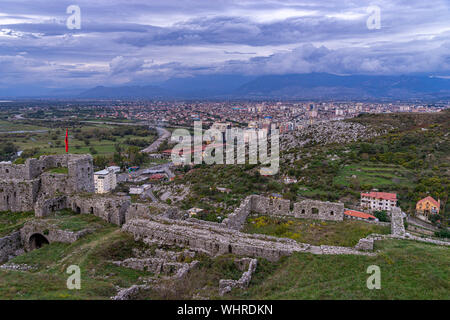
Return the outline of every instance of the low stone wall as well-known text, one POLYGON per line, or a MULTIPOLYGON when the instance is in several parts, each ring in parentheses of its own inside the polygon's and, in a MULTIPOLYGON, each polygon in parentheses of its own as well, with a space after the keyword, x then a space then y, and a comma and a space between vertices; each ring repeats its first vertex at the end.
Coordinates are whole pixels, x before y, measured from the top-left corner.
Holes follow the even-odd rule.
POLYGON ((23 252, 21 239, 19 230, 7 236, 0 238, 0 263, 2 263, 6 262, 12 258, 13 257, 19 255, 22 250, 23 252))
POLYGON ((225 219, 221 222, 229 228, 237 230, 241 230, 244 225, 248 215, 249 215, 252 210, 253 204, 253 200, 255 196, 249 196, 244 199, 241 203, 239 207, 225 219))
POLYGON ((366 237, 359 240, 358 244, 355 247, 355 249, 365 251, 373 251, 374 247, 374 239, 370 237, 366 237))
POLYGON ((221 279, 219 283, 219 295, 222 296, 227 293, 231 291, 232 289, 237 287, 243 289, 249 288, 248 287, 248 286, 251 280, 252 276, 256 269, 257 265, 257 260, 255 259, 248 259, 244 258, 239 261, 240 262, 244 261, 247 262, 248 267, 247 271, 244 272, 239 280, 235 280, 221 279))
POLYGON ((442 240, 438 240, 429 238, 424 238, 412 235, 407 233, 403 239, 412 240, 427 243, 445 246, 450 246, 450 242, 442 240))
POLYGON ((68 243, 72 243, 76 241, 82 237, 90 232, 89 230, 73 231, 67 230, 63 230, 56 226, 44 220, 33 220, 25 223, 23 227, 20 231, 20 236, 22 244, 25 250, 28 251, 32 250, 31 243, 32 236, 37 234, 44 237, 49 243, 55 242, 68 243))
POLYGON ((241 256, 252 257, 259 257, 274 261, 278 260, 280 257, 292 254, 294 252, 308 252, 316 254, 344 254, 373 255, 371 254, 351 248, 332 246, 314 246, 307 244, 297 242, 291 239, 281 238, 255 234, 246 234, 238 231, 217 226, 199 224, 189 221, 172 220, 159 217, 154 217, 148 220, 138 219, 133 219, 127 222, 122 228, 123 231, 132 233, 136 240, 147 239, 151 239, 155 242, 166 245, 174 245, 180 247, 185 247, 207 253, 212 256, 231 253, 241 256))
POLYGON ((132 219, 145 219, 149 217, 150 215, 150 211, 148 205, 149 204, 133 203, 128 208, 125 215, 125 221, 128 221, 132 219))
POLYGON ((291 204, 290 200, 280 199, 269 199, 269 198, 257 195, 252 195, 245 198, 239 207, 225 219, 222 223, 229 228, 236 230, 241 230, 244 225, 249 213, 254 212, 262 214, 284 216, 290 216, 298 218, 315 219, 323 220, 340 221, 344 220, 344 203, 339 203, 325 202, 314 200, 306 200, 291 204))
POLYGON ((134 285, 129 288, 123 289, 122 289, 118 292, 116 296, 110 298, 113 300, 131 300, 135 298, 141 291, 144 291, 149 289, 152 287, 145 285, 134 285))

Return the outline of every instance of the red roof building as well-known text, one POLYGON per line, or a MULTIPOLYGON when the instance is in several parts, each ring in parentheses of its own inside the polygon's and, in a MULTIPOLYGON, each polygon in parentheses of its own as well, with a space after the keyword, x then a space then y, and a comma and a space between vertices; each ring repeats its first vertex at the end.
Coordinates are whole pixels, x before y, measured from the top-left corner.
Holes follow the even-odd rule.
POLYGON ((376 211, 374 210, 381 211, 391 211, 393 207, 397 206, 397 196, 395 193, 377 192, 370 192, 368 193, 361 193, 361 207, 366 209, 376 211))
POLYGON ((379 220, 374 216, 373 215, 358 211, 352 210, 346 210, 343 214, 352 219, 373 220, 376 221, 379 220))
POLYGON ((162 174, 154 174, 150 176, 149 179, 152 180, 161 180, 165 178, 166 176, 162 174))
POLYGON ((397 196, 395 193, 379 192, 371 192, 369 193, 361 193, 361 197, 365 197, 382 200, 386 200, 395 201, 397 200, 397 196))

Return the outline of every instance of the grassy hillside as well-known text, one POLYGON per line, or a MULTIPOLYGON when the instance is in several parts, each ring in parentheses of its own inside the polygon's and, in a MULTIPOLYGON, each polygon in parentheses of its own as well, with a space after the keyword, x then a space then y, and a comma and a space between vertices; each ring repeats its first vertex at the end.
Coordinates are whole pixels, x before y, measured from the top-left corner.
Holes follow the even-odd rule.
POLYGON ((275 236, 286 238, 290 238, 300 242, 316 245, 323 245, 354 246, 358 243, 359 239, 363 238, 372 233, 385 234, 390 234, 390 227, 381 226, 364 222, 365 221, 346 220, 342 222, 326 221, 290 218, 284 218, 268 216, 259 216, 255 217, 249 217, 243 231, 249 233, 265 234, 275 236))
POLYGON ((381 251, 376 257, 354 256, 338 256, 303 254, 297 254, 283 259, 274 266, 266 263, 259 268, 248 291, 234 291, 230 298, 243 299, 406 299, 450 299, 450 277, 448 271, 450 260, 449 249, 432 245, 407 241, 388 240, 376 243, 376 249, 381 251), (369 290, 366 286, 367 277, 371 276, 365 272, 370 265, 376 265, 380 267, 381 273, 381 290, 369 290))
MULTIPOLYGON (((389 240, 375 243, 379 254, 375 257, 341 255, 337 256, 302 254, 298 253, 275 262, 269 262, 260 258, 257 270, 248 290, 236 289, 224 298, 247 299, 449 299, 450 281, 448 271, 450 260, 449 248, 409 241, 389 240), (382 290, 370 290, 366 289, 367 269, 368 265, 378 265, 381 269, 382 290)), ((8 263, 25 264, 33 268, 27 271, 0 270, 0 299, 108 299, 117 293, 117 286, 125 288, 135 284, 143 284, 143 279, 154 276, 151 272, 133 270, 113 265, 111 261, 122 260, 133 256, 133 248, 153 249, 141 242, 136 242, 131 235, 121 232, 118 227, 106 223, 92 215, 72 215, 67 212, 50 217, 51 222, 58 223, 65 229, 78 230, 87 226, 96 227, 95 231, 72 244, 54 243, 24 254, 13 259, 8 263), (81 268, 82 290, 68 290, 66 286, 68 275, 66 271, 69 265, 77 265, 81 268)), ((217 299, 219 279, 238 279, 242 273, 234 264, 235 255, 226 255, 213 258, 199 255, 200 265, 190 273, 186 279, 182 281, 160 279, 161 286, 142 293, 140 299, 191 299, 194 297, 217 299)), ((337 244, 346 237, 335 225, 327 233, 326 226, 317 226, 310 230, 311 237, 307 239, 318 243, 337 244), (320 228, 323 235, 315 239, 320 228)), ((361 231, 370 231, 354 227, 347 238, 352 240, 352 235, 359 235, 361 231)))

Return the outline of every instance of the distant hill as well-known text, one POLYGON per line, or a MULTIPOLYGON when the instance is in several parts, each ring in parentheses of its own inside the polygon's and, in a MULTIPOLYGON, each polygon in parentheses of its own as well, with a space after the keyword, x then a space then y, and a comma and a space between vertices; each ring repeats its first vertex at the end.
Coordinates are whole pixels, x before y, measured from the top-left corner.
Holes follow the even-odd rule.
POLYGON ((242 98, 257 99, 261 98, 304 99, 436 99, 450 98, 450 79, 446 79, 423 76, 379 76, 357 75, 346 76, 321 73, 306 74, 270 75, 255 77, 251 77, 231 75, 222 75, 200 76, 185 78, 174 78, 155 86, 133 86, 107 87, 99 86, 81 93, 78 97, 83 98, 147 98, 151 99, 190 98, 200 99, 205 98, 242 98))
POLYGON ((132 86, 110 87, 99 86, 85 91, 78 95, 78 98, 88 98, 109 99, 122 98, 126 99, 143 98, 153 99, 156 98, 166 98, 170 96, 170 93, 164 89, 156 86, 132 86))

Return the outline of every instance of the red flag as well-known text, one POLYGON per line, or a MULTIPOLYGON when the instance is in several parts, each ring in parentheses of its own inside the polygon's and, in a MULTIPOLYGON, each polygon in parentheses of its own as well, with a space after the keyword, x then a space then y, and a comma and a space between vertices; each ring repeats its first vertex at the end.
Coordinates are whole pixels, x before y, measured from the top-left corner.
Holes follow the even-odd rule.
POLYGON ((65 149, 67 153, 69 149, 68 138, 68 129, 66 129, 65 144, 65 149))

